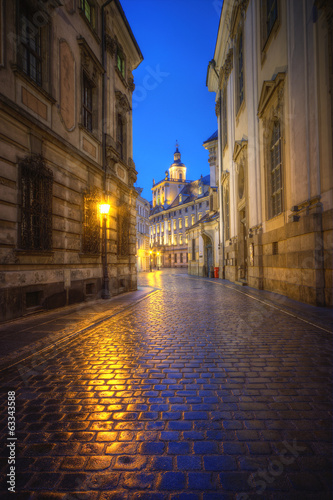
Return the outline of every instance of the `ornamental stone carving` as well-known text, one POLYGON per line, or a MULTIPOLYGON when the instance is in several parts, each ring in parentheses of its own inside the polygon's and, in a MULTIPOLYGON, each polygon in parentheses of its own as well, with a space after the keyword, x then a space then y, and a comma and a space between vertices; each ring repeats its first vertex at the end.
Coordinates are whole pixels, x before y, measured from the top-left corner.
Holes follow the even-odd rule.
POLYGON ((116 51, 117 43, 115 39, 113 38, 108 34, 106 34, 105 42, 106 48, 106 49, 110 54, 113 57, 115 55, 116 51))
POLYGON ((215 113, 218 118, 220 115, 221 100, 219 97, 217 101, 216 100, 215 109, 215 113))
POLYGON ((120 91, 116 91, 115 94, 117 103, 120 108, 125 112, 129 112, 131 109, 130 105, 127 98, 125 94, 124 94, 120 91))

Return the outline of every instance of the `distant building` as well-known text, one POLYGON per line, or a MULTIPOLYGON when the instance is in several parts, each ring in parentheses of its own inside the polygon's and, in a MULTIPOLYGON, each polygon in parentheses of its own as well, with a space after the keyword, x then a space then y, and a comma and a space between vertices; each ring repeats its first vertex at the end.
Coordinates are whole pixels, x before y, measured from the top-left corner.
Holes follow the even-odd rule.
POLYGON ((145 199, 141 196, 142 188, 136 188, 138 195, 136 202, 137 215, 136 240, 137 244, 136 248, 137 264, 137 271, 140 272, 145 271, 149 271, 150 256, 149 239, 149 223, 150 203, 145 199))
POLYGON ((217 157, 218 141, 218 132, 216 131, 213 135, 206 140, 203 145, 209 152, 210 177, 210 184, 208 192, 209 200, 208 208, 203 216, 185 231, 188 239, 188 273, 191 275, 213 277, 214 269, 219 266, 219 222, 218 199, 218 190, 216 181, 217 177, 217 165, 216 161, 217 157))
POLYGON ((224 0, 213 60, 208 64, 207 83, 209 90, 216 93, 216 112, 218 119, 218 177, 220 229, 220 253, 219 260, 220 276, 234 282, 280 293, 297 300, 316 305, 332 305, 333 170, 332 165, 333 70, 332 63, 332 42, 333 4, 327 0, 306 0, 302 2, 281 0, 267 2, 254 0, 224 0))
POLYGON ((33 0, 19 0, 12 2, 0 0, 0 212, 0 267, 1 273, 0 320, 11 319, 43 308, 49 309, 99 297, 107 287, 107 276, 111 295, 136 288, 136 192, 133 186, 137 174, 132 157, 132 94, 134 87, 132 71, 139 65, 143 58, 119 1, 115 0, 104 8, 102 0, 37 2, 33 0), (104 202, 110 203, 110 213, 102 219, 98 206, 104 202), (106 255, 102 228, 106 222, 106 255))
POLYGON ((156 184, 153 180, 152 192, 153 198, 153 205, 150 215, 150 246, 152 267, 175 268, 179 267, 188 268, 188 238, 186 230, 204 216, 209 209, 209 175, 194 181, 186 181, 186 167, 181 161, 181 154, 177 143, 173 163, 165 173, 165 178, 156 184))

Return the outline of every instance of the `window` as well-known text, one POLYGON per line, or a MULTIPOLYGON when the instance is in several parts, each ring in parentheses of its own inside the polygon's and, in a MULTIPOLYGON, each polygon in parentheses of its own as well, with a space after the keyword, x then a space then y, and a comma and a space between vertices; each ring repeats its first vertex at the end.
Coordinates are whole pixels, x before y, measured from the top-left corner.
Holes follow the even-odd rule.
POLYGON ((278 18, 278 0, 262 0, 261 3, 262 28, 262 46, 264 47, 273 30, 273 29, 278 18))
POLYGON ((224 192, 224 220, 225 238, 227 241, 230 237, 230 196, 229 181, 227 181, 224 192))
POLYGON ((96 29, 96 18, 95 7, 94 3, 90 0, 81 0, 81 8, 83 16, 93 29, 96 29))
POLYGON ((179 245, 182 245, 183 241, 182 240, 182 234, 179 234, 179 245))
POLYGON ((43 157, 36 155, 26 159, 20 164, 21 180, 21 191, 22 195, 21 202, 20 245, 21 248, 25 250, 43 251, 52 249, 52 196, 53 174, 45 165, 43 157))
POLYGON ((277 215, 282 212, 282 182, 281 159, 281 138, 280 125, 279 121, 274 123, 270 148, 270 177, 271 199, 271 216, 273 217, 277 215))
POLYGON ((175 219, 173 222, 173 229, 176 230, 177 230, 177 222, 175 219))
POLYGON ((83 124, 86 129, 92 132, 93 128, 93 119, 92 121, 93 113, 93 85, 91 81, 87 77, 84 72, 83 77, 83 124))
POLYGON ((182 194, 179 194, 179 201, 181 204, 182 200, 182 194))
POLYGON ((177 254, 174 254, 174 262, 177 263, 177 254))
POLYGON ((195 222, 195 215, 193 214, 192 213, 191 220, 192 226, 195 222))
POLYGON ((186 207, 185 210, 186 214, 188 211, 188 207, 186 207))
POLYGON ((183 219, 179 218, 179 229, 182 229, 182 220, 183 219))
MULTIPOLYGON (((121 114, 119 113, 117 117, 117 149, 121 159, 124 159, 125 153, 125 126, 123 118, 121 114)), ((159 199, 158 202, 159 204, 159 199)))
POLYGON ((201 184, 199 187, 199 195, 202 195, 203 190, 201 184))
POLYGON ((117 50, 117 55, 116 53, 117 62, 117 68, 123 78, 125 78, 125 60, 124 55, 122 51, 118 45, 117 50))
POLYGON ((185 219, 185 226, 187 229, 188 225, 188 216, 186 216, 185 219))
POLYGON ((237 46, 237 112, 244 99, 244 70, 243 47, 243 33, 244 32, 240 31, 239 36, 239 38, 237 46))
POLYGON ((195 239, 192 239, 192 261, 196 260, 195 249, 195 239))
POLYGON ((171 221, 169 221, 168 224, 168 231, 171 232, 171 221))
POLYGON ((198 215, 198 219, 199 221, 202 217, 202 212, 199 212, 198 215))
MULTIPOLYGON (((18 56, 18 64, 21 70, 34 81, 37 85, 42 86, 43 82, 42 73, 43 66, 42 62, 42 45, 46 46, 47 38, 44 28, 47 28, 45 21, 43 22, 44 26, 40 27, 39 16, 35 15, 39 12, 32 9, 32 4, 26 1, 20 0, 19 3, 19 33, 18 56)), ((43 16, 47 13, 43 11, 43 16)))
POLYGON ((82 249, 83 253, 98 254, 100 251, 100 220, 98 212, 98 205, 100 198, 96 190, 91 191, 87 191, 84 195, 83 220, 83 240, 82 249))
POLYGON ((180 257, 180 263, 183 263, 183 255, 181 252, 180 257))

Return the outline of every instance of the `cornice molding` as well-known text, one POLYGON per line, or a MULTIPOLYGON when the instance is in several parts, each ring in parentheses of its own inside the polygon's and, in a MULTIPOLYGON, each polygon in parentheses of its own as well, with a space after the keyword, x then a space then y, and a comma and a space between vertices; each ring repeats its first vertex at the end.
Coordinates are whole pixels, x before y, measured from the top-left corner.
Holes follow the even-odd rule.
POLYGON ((275 95, 276 91, 280 88, 278 98, 281 103, 281 98, 280 93, 283 92, 283 87, 285 79, 285 73, 282 72, 277 74, 274 80, 264 81, 261 92, 258 108, 258 117, 261 118, 265 112, 271 100, 273 95, 275 95))

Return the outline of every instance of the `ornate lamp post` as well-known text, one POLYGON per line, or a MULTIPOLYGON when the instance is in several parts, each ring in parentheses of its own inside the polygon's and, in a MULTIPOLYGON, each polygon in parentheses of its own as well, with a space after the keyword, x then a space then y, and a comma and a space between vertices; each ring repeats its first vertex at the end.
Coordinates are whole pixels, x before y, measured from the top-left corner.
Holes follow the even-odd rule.
POLYGON ((102 247, 103 273, 102 298, 106 299, 110 298, 109 285, 109 281, 107 263, 107 230, 106 226, 107 216, 110 210, 110 205, 106 203, 102 203, 99 207, 100 208, 100 212, 102 216, 102 247))

